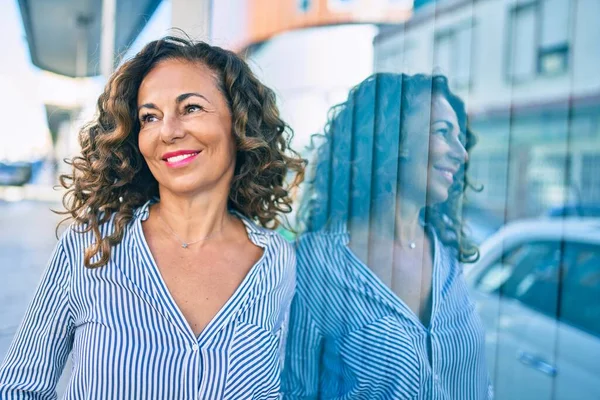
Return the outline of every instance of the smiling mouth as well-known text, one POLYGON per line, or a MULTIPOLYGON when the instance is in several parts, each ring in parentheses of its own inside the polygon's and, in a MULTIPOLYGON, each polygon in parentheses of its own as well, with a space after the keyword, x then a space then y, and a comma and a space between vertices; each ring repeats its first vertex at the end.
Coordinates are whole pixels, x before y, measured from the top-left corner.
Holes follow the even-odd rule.
POLYGON ((176 163, 195 156, 199 154, 201 152, 197 152, 193 153, 184 154, 176 156, 175 156, 164 159, 167 163, 176 163))
POLYGON ((437 167, 434 167, 451 185, 454 181, 454 171, 448 169, 437 167))
POLYGON ((198 152, 193 152, 182 154, 176 155, 163 159, 167 167, 172 168, 181 168, 186 166, 194 161, 202 151, 196 151, 198 152))

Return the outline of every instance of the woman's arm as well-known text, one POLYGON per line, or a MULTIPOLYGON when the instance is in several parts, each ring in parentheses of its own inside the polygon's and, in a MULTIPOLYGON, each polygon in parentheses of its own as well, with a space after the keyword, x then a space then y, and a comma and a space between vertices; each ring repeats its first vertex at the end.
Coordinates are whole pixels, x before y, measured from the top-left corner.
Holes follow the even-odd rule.
POLYGON ((57 245, 40 283, 4 360, 0 367, 0 399, 56 399, 55 387, 63 370, 66 359, 71 350, 74 331, 73 320, 69 300, 70 265, 61 240, 57 245))
POLYGON ((288 337, 286 345, 286 354, 284 367, 282 375, 282 399, 317 399, 319 395, 320 367, 323 340, 323 336, 319 330, 308 309, 305 301, 297 294, 293 299, 291 307, 288 337))

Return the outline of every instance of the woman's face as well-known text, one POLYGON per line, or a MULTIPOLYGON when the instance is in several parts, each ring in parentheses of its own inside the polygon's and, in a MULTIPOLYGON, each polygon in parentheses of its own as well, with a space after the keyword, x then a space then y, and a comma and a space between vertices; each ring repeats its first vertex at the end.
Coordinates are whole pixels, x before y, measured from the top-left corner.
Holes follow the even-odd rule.
POLYGON ((209 68, 201 64, 178 60, 165 60, 156 65, 143 80, 138 91, 138 117, 141 125, 138 142, 140 151, 147 163, 161 190, 168 190, 176 194, 192 195, 208 190, 216 190, 228 194, 235 167, 235 143, 233 138, 231 115, 226 99, 218 87, 216 76, 209 68))
POLYGON ((428 205, 445 202, 448 198, 448 191, 453 182, 458 171, 468 159, 468 155, 463 145, 464 141, 464 134, 460 129, 456 113, 443 95, 434 95, 431 99, 431 113, 429 113, 429 98, 421 99, 422 113, 415 113, 408 118, 407 124, 406 135, 403 146, 408 152, 408 161, 401 163, 400 192, 403 197, 408 196, 423 201, 428 205), (428 133, 428 138, 422 134, 419 132, 428 133))

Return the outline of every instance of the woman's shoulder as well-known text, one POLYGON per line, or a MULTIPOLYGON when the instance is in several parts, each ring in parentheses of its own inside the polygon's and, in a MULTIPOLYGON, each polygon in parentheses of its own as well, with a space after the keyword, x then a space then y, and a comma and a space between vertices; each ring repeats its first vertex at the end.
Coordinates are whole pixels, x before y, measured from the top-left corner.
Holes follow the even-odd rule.
POLYGON ((349 234, 346 232, 341 232, 325 230, 321 230, 317 231, 308 231, 299 235, 296 241, 296 246, 299 253, 316 254, 315 252, 326 251, 330 252, 345 247, 349 241, 349 234))
POLYGON ((293 248, 292 244, 280 233, 275 230, 264 227, 260 225, 250 218, 235 210, 229 210, 242 221, 245 227, 247 234, 252 241, 260 244, 264 247, 268 246, 276 248, 282 248, 286 250, 289 250, 293 248))
POLYGON ((287 259, 295 259, 295 250, 292 242, 291 242, 281 233, 276 230, 266 228, 256 225, 258 231, 255 232, 255 234, 260 235, 265 240, 267 245, 273 249, 276 253, 283 256, 287 259))
MULTIPOLYGON (((95 228, 91 222, 87 222, 71 221, 63 231, 59 237, 59 243, 65 250, 72 250, 78 253, 83 253, 87 248, 91 246, 97 241, 97 237, 94 231, 95 228)), ((120 217, 117 212, 113 212, 108 219, 103 224, 96 225, 101 237, 104 238, 114 233, 116 228, 116 219, 120 217)), ((122 242, 130 235, 133 224, 136 219, 142 217, 145 206, 140 206, 135 209, 130 218, 130 222, 125 225, 122 242)), ((105 216, 101 213, 98 217, 99 222, 105 216)))
POLYGON ((319 286, 329 281, 332 276, 343 276, 348 264, 347 245, 349 241, 349 237, 347 233, 326 231, 325 230, 313 232, 305 232, 298 237, 295 244, 296 249, 299 281, 302 281, 309 286, 319 286))
POLYGON ((86 224, 79 223, 73 220, 69 225, 64 228, 58 238, 55 251, 60 251, 64 253, 66 258, 70 264, 76 264, 81 254, 83 254, 86 248, 90 246, 93 242, 93 234, 91 230, 86 231, 86 224))

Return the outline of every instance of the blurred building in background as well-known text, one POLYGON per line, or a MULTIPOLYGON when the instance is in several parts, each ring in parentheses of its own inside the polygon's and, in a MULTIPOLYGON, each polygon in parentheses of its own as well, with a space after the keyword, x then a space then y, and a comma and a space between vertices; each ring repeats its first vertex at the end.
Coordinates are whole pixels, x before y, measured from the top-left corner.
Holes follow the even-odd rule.
POLYGON ((397 24, 408 20, 412 14, 413 0, 353 0, 287 0, 274 2, 269 0, 226 0, 212 3, 210 39, 213 43, 237 50, 243 53, 261 80, 276 91, 284 119, 293 127, 295 134, 293 146, 302 153, 310 141, 311 135, 322 131, 327 119, 327 112, 331 106, 344 101, 350 88, 373 73, 373 40, 381 26, 397 24))
POLYGON ((315 27, 352 24, 374 24, 397 23, 407 20, 412 15, 413 0, 284 0, 275 2, 268 0, 225 0, 223 1, 213 1, 211 7, 211 40, 226 44, 231 48, 238 49, 267 41, 281 33, 315 27))
POLYGON ((50 91, 45 102, 49 125, 55 145, 55 158, 63 171, 67 168, 61 160, 77 152, 77 132, 82 123, 91 117, 104 80, 111 69, 102 69, 102 65, 114 66, 140 48, 142 44, 167 34, 181 34, 170 27, 181 29, 194 39, 204 40, 243 53, 262 80, 278 93, 283 117, 295 130, 294 146, 301 151, 308 143, 312 134, 322 131, 329 108, 344 99, 350 88, 373 72, 373 40, 380 26, 406 21, 412 14, 413 0, 354 0, 291 0, 274 2, 267 0, 178 0, 162 1, 98 0, 86 2, 63 0, 51 4, 40 1, 18 1, 32 61, 37 67, 52 72, 45 75, 46 87, 50 87, 60 73, 65 87, 75 90, 50 91), (150 35, 145 34, 156 10, 162 15, 150 35), (105 13, 111 13, 115 18, 107 19, 105 13), (111 45, 102 45, 109 40, 111 45))
MULTIPOLYGON (((17 0, 31 64, 39 69, 36 74, 37 93, 45 111, 46 123, 52 139, 50 149, 47 153, 41 171, 34 171, 31 181, 47 187, 55 183, 58 174, 66 172, 70 167, 62 161, 79 153, 77 134, 81 125, 92 117, 96 100, 105 81, 105 76, 110 73, 118 59, 117 55, 125 53, 141 32, 161 2, 160 0, 119 0, 73 1, 65 0, 49 2, 43 1, 21 1, 17 0), (44 172, 44 180, 37 175, 44 172)), ((20 148, 28 148, 21 142, 20 148)))
POLYGON ((344 100, 349 89, 375 71, 441 73, 448 76, 454 90, 467 102, 473 127, 481 139, 472 156, 472 175, 486 190, 470 197, 473 202, 509 219, 537 215, 552 207, 568 203, 586 204, 600 201, 600 181, 594 170, 600 167, 600 110, 600 77, 594 73, 600 53, 591 51, 600 32, 593 19, 600 14, 600 3, 596 0, 547 0, 543 1, 467 0, 288 0, 275 2, 267 0, 180 0, 160 1, 98 0, 85 3, 65 0, 49 5, 42 1, 19 1, 32 62, 39 67, 74 78, 62 78, 60 91, 52 87, 59 81, 55 74, 45 73, 39 81, 57 161, 77 151, 76 132, 83 121, 91 116, 105 78, 84 78, 100 74, 102 65, 114 65, 140 48, 143 43, 168 33, 179 34, 168 27, 183 29, 190 36, 242 52, 261 79, 278 93, 282 114, 295 131, 294 147, 302 152, 309 143, 311 135, 322 131, 330 107, 344 100), (157 27, 152 16, 158 8, 161 17, 157 27), (109 24, 102 15, 115 13, 109 24), (111 41, 110 46, 102 46, 103 39, 111 41), (151 34, 147 34, 149 24, 154 24, 151 34))
POLYGON ((547 209, 567 203, 600 203, 600 179, 597 172, 600 165, 600 77, 595 66, 600 62, 600 53, 595 42, 600 35, 600 27, 593 21, 600 12, 600 3, 596 0, 551 0, 532 2, 496 0, 481 1, 447 0, 436 3, 430 2, 416 10, 412 19, 396 27, 384 28, 375 39, 375 70, 413 73, 433 70, 448 76, 452 87, 467 103, 473 128, 481 139, 472 156, 471 175, 485 186, 484 192, 470 196, 474 201, 511 219, 538 215, 547 209))

